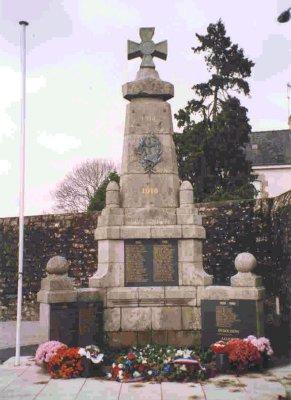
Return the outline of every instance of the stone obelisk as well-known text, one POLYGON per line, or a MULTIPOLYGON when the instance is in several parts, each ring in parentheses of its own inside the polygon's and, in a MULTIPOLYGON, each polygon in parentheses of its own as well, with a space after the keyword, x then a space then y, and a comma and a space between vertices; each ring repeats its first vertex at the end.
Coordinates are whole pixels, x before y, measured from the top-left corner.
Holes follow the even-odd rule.
POLYGON ((192 346, 199 335, 201 327, 200 309, 197 299, 198 288, 212 284, 212 277, 204 273, 202 261, 202 242, 205 237, 205 232, 201 220, 193 203, 193 190, 190 182, 179 182, 175 147, 173 141, 173 125, 170 105, 167 101, 174 96, 173 84, 161 80, 155 68, 153 57, 157 57, 165 60, 167 56, 167 42, 154 43, 152 39, 155 28, 140 28, 141 43, 128 41, 128 59, 142 57, 141 66, 134 81, 122 85, 123 97, 128 101, 125 126, 120 188, 116 182, 109 182, 106 194, 106 206, 99 217, 95 237, 98 242, 98 269, 89 282, 90 287, 100 288, 104 304, 104 327, 110 346, 118 347, 153 342, 192 346))

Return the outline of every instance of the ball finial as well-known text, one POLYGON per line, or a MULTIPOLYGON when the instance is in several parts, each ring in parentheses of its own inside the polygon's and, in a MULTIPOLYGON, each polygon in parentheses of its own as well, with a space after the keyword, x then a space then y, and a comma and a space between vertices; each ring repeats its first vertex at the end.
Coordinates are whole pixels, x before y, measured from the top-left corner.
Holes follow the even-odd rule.
POLYGON ((50 259, 47 264, 46 269, 46 270, 48 274, 63 275, 67 273, 69 268, 69 264, 65 257, 59 256, 55 256, 51 258, 50 259))
POLYGON ((235 269, 236 268, 238 272, 247 273, 253 271, 257 264, 257 261, 253 254, 247 252, 243 252, 243 253, 238 254, 234 261, 235 265, 235 269))

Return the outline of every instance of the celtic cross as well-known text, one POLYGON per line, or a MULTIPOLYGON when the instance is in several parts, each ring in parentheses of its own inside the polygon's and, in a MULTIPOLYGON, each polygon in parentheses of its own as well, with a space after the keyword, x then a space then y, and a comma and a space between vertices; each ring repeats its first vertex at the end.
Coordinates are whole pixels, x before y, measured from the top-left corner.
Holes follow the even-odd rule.
POLYGON ((138 43, 128 40, 128 59, 130 60, 138 57, 142 58, 141 66, 139 67, 144 68, 148 67, 151 68, 155 68, 155 65, 153 61, 153 57, 157 57, 161 59, 166 60, 167 56, 167 41, 163 41, 156 44, 151 40, 154 34, 155 28, 140 28, 140 31, 139 31, 141 39, 141 43, 138 43))

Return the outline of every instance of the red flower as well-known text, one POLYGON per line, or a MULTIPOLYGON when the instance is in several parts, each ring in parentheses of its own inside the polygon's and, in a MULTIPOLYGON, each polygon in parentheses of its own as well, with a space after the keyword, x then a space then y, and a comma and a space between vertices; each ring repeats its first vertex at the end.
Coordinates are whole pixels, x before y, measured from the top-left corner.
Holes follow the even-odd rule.
POLYGON ((230 362, 237 366, 238 370, 246 369, 251 366, 257 365, 260 362, 261 358, 260 352, 258 350, 253 344, 247 341, 240 339, 232 339, 226 344, 225 350, 228 355, 230 362))
POLYGON ((55 355, 51 357, 50 361, 48 363, 48 371, 53 378, 73 378, 79 376, 84 369, 81 361, 81 357, 78 353, 78 348, 60 348, 55 355))
POLYGON ((127 356, 128 360, 132 361, 136 359, 136 357, 134 353, 131 352, 127 354, 127 356))
POLYGON ((226 343, 223 341, 219 341, 211 345, 211 347, 210 347, 212 351, 216 354, 221 354, 226 352, 226 343))
POLYGON ((118 372, 119 374, 120 369, 117 364, 116 366, 115 364, 115 366, 111 368, 111 370, 112 378, 116 379, 118 376, 118 372))

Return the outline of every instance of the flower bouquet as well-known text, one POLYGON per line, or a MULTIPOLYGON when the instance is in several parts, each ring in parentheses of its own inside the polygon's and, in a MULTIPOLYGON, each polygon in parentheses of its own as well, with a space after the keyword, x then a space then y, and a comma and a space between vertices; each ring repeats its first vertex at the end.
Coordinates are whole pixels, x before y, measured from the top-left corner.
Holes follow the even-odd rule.
POLYGON ((237 374, 240 374, 241 372, 260 365, 261 361, 261 356, 256 346, 255 346, 249 341, 242 339, 233 339, 228 341, 226 345, 226 353, 228 354, 228 358, 231 366, 236 370, 237 374))
POLYGON ((50 359, 48 363, 48 371, 52 378, 64 378, 62 379, 74 378, 80 376, 84 369, 82 362, 82 357, 79 353, 79 348, 60 348, 50 359))
POLYGON ((261 355, 261 367, 264 368, 268 368, 271 357, 274 353, 270 343, 270 340, 265 337, 260 337, 258 338, 252 335, 250 335, 244 340, 249 342, 252 344, 257 348, 261 355))
POLYGON ((63 348, 64 349, 68 348, 66 347, 68 346, 63 343, 58 341, 48 341, 39 345, 36 351, 35 358, 35 363, 40 366, 46 369, 48 363, 53 355, 55 355, 59 349, 63 348))
POLYGON ((201 366, 199 357, 191 350, 176 349, 170 346, 163 347, 152 345, 148 345, 142 348, 133 348, 128 354, 120 354, 112 365, 111 370, 107 377, 118 381, 127 382, 146 380, 157 381, 191 381, 196 379, 207 370, 201 366))
POLYGON ((78 353, 82 358, 82 364, 84 368, 84 371, 82 372, 82 376, 87 378, 89 377, 102 375, 102 372, 100 366, 103 362, 104 354, 102 353, 101 352, 99 347, 94 345, 90 345, 83 348, 79 348, 78 353))

